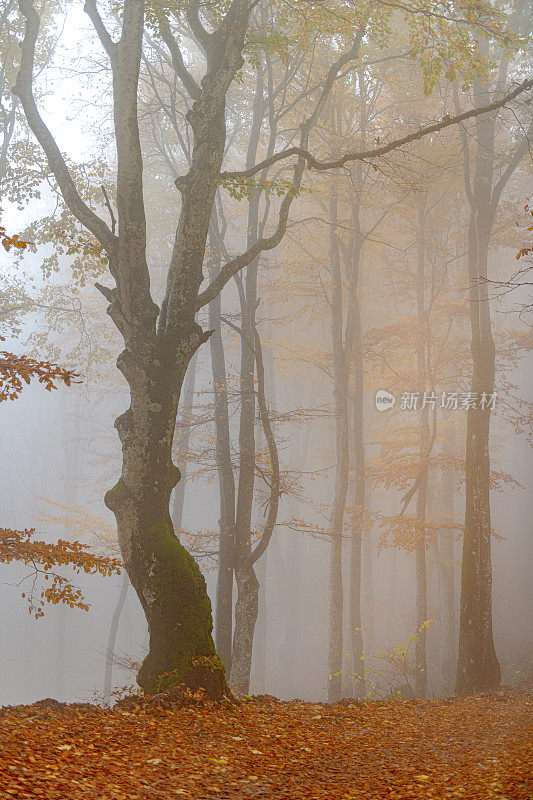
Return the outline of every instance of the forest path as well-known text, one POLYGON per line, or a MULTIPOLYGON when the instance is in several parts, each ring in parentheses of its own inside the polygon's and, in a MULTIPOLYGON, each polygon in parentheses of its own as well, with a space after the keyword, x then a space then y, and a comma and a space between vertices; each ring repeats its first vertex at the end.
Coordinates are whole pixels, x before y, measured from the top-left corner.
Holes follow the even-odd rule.
POLYGON ((280 702, 267 697, 231 705, 206 705, 177 709, 106 710, 85 705, 57 711, 35 706, 5 709, 0 718, 0 797, 24 800, 158 800, 214 800, 276 800, 283 797, 298 800, 393 800, 462 798, 472 800, 530 800, 533 795, 533 694, 523 691, 503 691, 490 696, 455 700, 328 706, 320 703, 280 702))

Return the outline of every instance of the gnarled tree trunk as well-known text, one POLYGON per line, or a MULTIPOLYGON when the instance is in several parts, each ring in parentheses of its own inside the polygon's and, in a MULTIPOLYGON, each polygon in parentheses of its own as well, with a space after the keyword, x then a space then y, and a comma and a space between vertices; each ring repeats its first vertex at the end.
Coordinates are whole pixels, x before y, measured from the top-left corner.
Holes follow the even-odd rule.
POLYGON ((192 556, 183 548, 175 535, 169 511, 170 495, 180 476, 171 453, 178 403, 186 370, 197 348, 210 337, 195 322, 196 311, 205 303, 198 298, 211 211, 219 181, 226 137, 225 112, 227 90, 243 63, 242 50, 250 12, 245 0, 233 0, 219 28, 209 36, 198 16, 198 8, 193 4, 187 11, 187 19, 206 56, 207 70, 199 86, 185 67, 166 20, 160 17, 176 70, 194 103, 187 115, 194 138, 189 174, 176 182, 183 199, 168 273, 167 290, 160 310, 152 300, 146 252, 147 237, 143 192, 143 162, 139 136, 137 99, 144 26, 144 0, 129 0, 124 5, 120 40, 115 44, 100 17, 95 0, 87 0, 85 7, 111 65, 113 84, 114 122, 117 153, 117 218, 111 228, 86 205, 79 195, 67 165, 39 113, 32 92, 33 65, 40 20, 31 0, 19 0, 19 8, 27 21, 16 88, 30 127, 43 148, 69 210, 104 247, 116 288, 98 287, 109 302, 108 312, 124 339, 124 349, 116 361, 130 388, 130 407, 115 423, 122 445, 122 474, 116 486, 106 494, 105 501, 116 517, 119 543, 125 566, 145 612, 150 636, 150 650, 140 670, 137 682, 150 693, 175 682, 204 687, 212 697, 221 697, 225 686, 224 671, 216 656, 212 635, 211 609, 204 578, 192 556))

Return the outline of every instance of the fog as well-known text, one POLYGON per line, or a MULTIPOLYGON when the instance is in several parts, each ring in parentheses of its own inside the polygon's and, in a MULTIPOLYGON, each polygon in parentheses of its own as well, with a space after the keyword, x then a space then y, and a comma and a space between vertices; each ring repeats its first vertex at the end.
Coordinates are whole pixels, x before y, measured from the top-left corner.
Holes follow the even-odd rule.
MULTIPOLYGON (((142 529, 152 531, 149 483, 157 509, 168 487, 173 532, 204 574, 214 620, 213 640, 235 693, 317 701, 385 697, 396 691, 435 699, 464 691, 531 684, 533 664, 531 378, 530 109, 521 94, 493 112, 430 133, 388 152, 323 169, 294 155, 246 177, 239 173, 292 146, 310 151, 321 163, 393 142, 424 126, 504 97, 526 78, 530 64, 526 4, 515 3, 506 24, 523 37, 505 54, 499 21, 472 31, 470 41, 488 62, 480 64, 450 45, 444 65, 405 56, 413 37, 430 36, 418 17, 412 27, 398 8, 384 21, 384 5, 372 6, 376 19, 341 69, 302 146, 300 137, 318 102, 328 69, 351 40, 343 20, 326 27, 319 3, 288 4, 286 13, 260 2, 251 23, 257 27, 225 98, 226 131, 218 177, 196 170, 198 141, 216 153, 220 142, 194 129, 206 61, 197 37, 179 12, 167 30, 147 18, 140 69, 138 126, 142 157, 147 267, 153 301, 166 310, 193 285, 200 302, 183 302, 164 335, 182 336, 172 363, 161 349, 151 371, 136 323, 144 320, 142 260, 121 263, 140 217, 116 177, 135 148, 121 155, 109 60, 81 3, 37 2, 42 23, 32 86, 40 113, 61 151, 84 205, 103 220, 121 248, 107 250, 58 188, 61 168, 47 163, 20 83, 11 130, 9 117, 25 28, 16 3, 0 2, 4 163, 0 177, 1 226, 29 245, 0 253, 0 332, 4 351, 55 364, 76 374, 70 386, 59 378, 51 392, 35 378, 13 400, 0 403, 0 487, 3 534, 32 528, 43 542, 80 542, 94 556, 122 560, 112 575, 77 573, 67 565, 51 566, 82 591, 89 610, 46 602, 40 619, 28 612, 28 596, 46 583, 31 560, 1 557, 0 705, 23 705, 43 698, 108 704, 135 684, 136 674, 158 636, 144 579, 126 541, 130 524, 134 554, 142 529), (214 295, 201 297, 228 265, 280 226, 277 246, 260 247, 214 295), (135 509, 122 516, 103 501, 122 473, 135 509), (134 410, 135 455, 129 455, 113 424, 131 403, 134 410), (169 424, 174 432, 171 454, 183 477, 175 487, 168 460, 154 449, 169 424), (490 662, 492 632, 501 679, 461 665, 461 660, 490 662), (467 641, 474 607, 486 624, 474 643, 467 641), (115 362, 125 347, 137 364, 121 373, 115 362), (181 263, 191 274, 177 290, 171 273, 181 263), (136 414, 145 398, 163 409, 148 426, 151 410, 136 414), (190 249, 180 261, 180 231, 188 225, 190 249), (118 285, 121 313, 105 313, 117 298, 104 291, 118 285), (181 45, 183 70, 168 45, 168 35, 181 45), (207 335, 187 349, 195 321, 207 335), (212 180, 213 191, 194 198, 194 187, 212 180), (378 406, 382 391, 395 399, 390 407, 378 406), (491 339, 495 346, 495 376, 490 369, 491 339)), ((113 4, 101 2, 101 13, 116 42, 124 19, 113 4)), ((171 604, 179 616, 190 600, 176 592, 171 604)), ((338 13, 352 19, 353 3, 339 3, 338 13)))

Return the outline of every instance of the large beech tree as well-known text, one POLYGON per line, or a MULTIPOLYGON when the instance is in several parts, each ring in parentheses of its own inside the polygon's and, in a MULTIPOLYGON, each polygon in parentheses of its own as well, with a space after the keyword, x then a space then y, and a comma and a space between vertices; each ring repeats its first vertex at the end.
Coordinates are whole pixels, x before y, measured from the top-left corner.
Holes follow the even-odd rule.
MULTIPOLYGON (((14 91, 21 103, 29 125, 46 156, 66 204, 78 221, 94 236, 106 252, 115 287, 97 286, 109 302, 108 313, 125 341, 116 363, 129 385, 130 407, 114 423, 122 444, 122 473, 117 485, 106 494, 105 501, 116 517, 119 543, 125 566, 147 618, 151 644, 137 679, 144 690, 155 691, 176 682, 205 687, 211 696, 220 698, 225 688, 224 669, 216 657, 212 634, 211 608, 204 580, 197 565, 175 535, 169 511, 170 495, 180 476, 171 456, 179 398, 187 366, 200 345, 208 340, 211 332, 202 330, 195 318, 197 311, 213 300, 232 277, 281 240, 306 167, 323 170, 378 156, 463 119, 503 105, 532 84, 527 82, 489 106, 445 119, 415 131, 398 140, 365 152, 346 153, 329 161, 320 161, 308 151, 310 136, 323 111, 332 87, 357 54, 362 25, 345 25, 337 38, 335 57, 313 94, 315 100, 308 117, 300 125, 299 144, 276 154, 246 170, 230 173, 222 171, 226 137, 225 115, 228 92, 244 62, 243 54, 257 1, 233 0, 229 3, 155 3, 142 0, 125 0, 120 11, 120 36, 115 42, 98 10, 96 0, 87 0, 84 6, 108 58, 112 75, 115 144, 117 155, 117 226, 110 226, 81 199, 66 161, 38 110, 33 91, 34 59, 41 21, 33 0, 18 0, 24 24, 20 66, 14 91), (147 257, 147 233, 143 192, 143 164, 138 125, 138 83, 145 24, 158 36, 165 19, 175 31, 186 25, 206 67, 199 83, 188 69, 178 38, 171 37, 173 67, 191 101, 186 115, 194 135, 188 173, 175 181, 181 195, 174 244, 168 265, 166 293, 159 308, 152 298, 147 257), (278 216, 272 232, 253 241, 247 250, 223 264, 211 283, 202 289, 204 259, 215 194, 222 180, 246 180, 288 157, 294 161, 290 187, 280 203, 278 216)), ((367 12, 363 4, 339 3, 339 12, 354 8, 360 21, 367 12)))

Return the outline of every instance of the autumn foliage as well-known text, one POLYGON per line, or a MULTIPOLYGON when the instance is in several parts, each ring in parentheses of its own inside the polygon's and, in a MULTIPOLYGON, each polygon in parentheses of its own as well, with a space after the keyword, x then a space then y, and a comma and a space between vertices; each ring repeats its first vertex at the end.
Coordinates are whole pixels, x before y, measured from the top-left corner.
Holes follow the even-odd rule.
POLYGON ((9 252, 11 248, 20 249, 25 249, 29 243, 20 239, 19 235, 9 235, 4 227, 0 225, 0 241, 5 250, 9 252))
MULTIPOLYGON (((20 394, 25 384, 29 384, 34 377, 49 391, 57 387, 58 382, 62 382, 68 387, 76 378, 75 373, 50 362, 40 361, 24 355, 17 355, 4 351, 0 351, 0 401, 16 399, 20 394)), ((0 341, 4 338, 0 336, 0 341)))
MULTIPOLYGON (((34 539, 35 529, 15 530, 0 527, 0 562, 6 564, 17 561, 31 568, 30 572, 22 581, 28 580, 31 588, 21 595, 29 600, 28 612, 38 618, 43 616, 45 603, 64 604, 70 607, 85 610, 89 608, 79 587, 74 586, 67 578, 55 571, 56 567, 68 566, 78 574, 82 572, 93 574, 98 573, 105 576, 120 572, 122 564, 119 559, 97 556, 90 552, 86 546, 76 541, 71 542, 60 540, 55 544, 34 539), (41 579, 47 584, 41 584, 41 579)), ((56 364, 0 350, 0 401, 15 400, 27 384, 36 379, 50 392, 61 382, 68 386, 78 377, 75 373, 56 364)), ((16 236, 9 236, 4 228, 0 225, 0 241, 7 252, 12 247, 23 249, 28 245, 16 236)), ((5 339, 0 335, 0 342, 5 339)))
POLYGON ((6 709, 1 718, 0 795, 6 798, 54 800, 139 800, 147 798, 203 800, 281 799, 308 800, 416 800, 433 798, 440 800, 527 800, 530 796, 532 698, 529 693, 516 691, 460 700, 373 702, 346 701, 332 705, 295 701, 282 703, 267 695, 233 705, 229 703, 158 707, 149 704, 105 710, 88 704, 68 707, 55 701, 42 701, 32 706, 6 709))
POLYGON ((43 616, 45 603, 63 604, 85 610, 89 608, 80 589, 72 585, 69 580, 55 571, 55 567, 68 566, 78 573, 99 574, 106 576, 121 572, 121 562, 117 559, 97 556, 89 551, 86 546, 76 541, 72 542, 60 540, 56 543, 49 543, 33 539, 35 529, 20 531, 0 528, 0 562, 6 564, 16 560, 32 568, 27 578, 31 586, 28 592, 24 592, 22 596, 28 599, 30 612, 37 618, 43 616), (41 577, 48 584, 40 586, 40 593, 37 587, 41 577))

